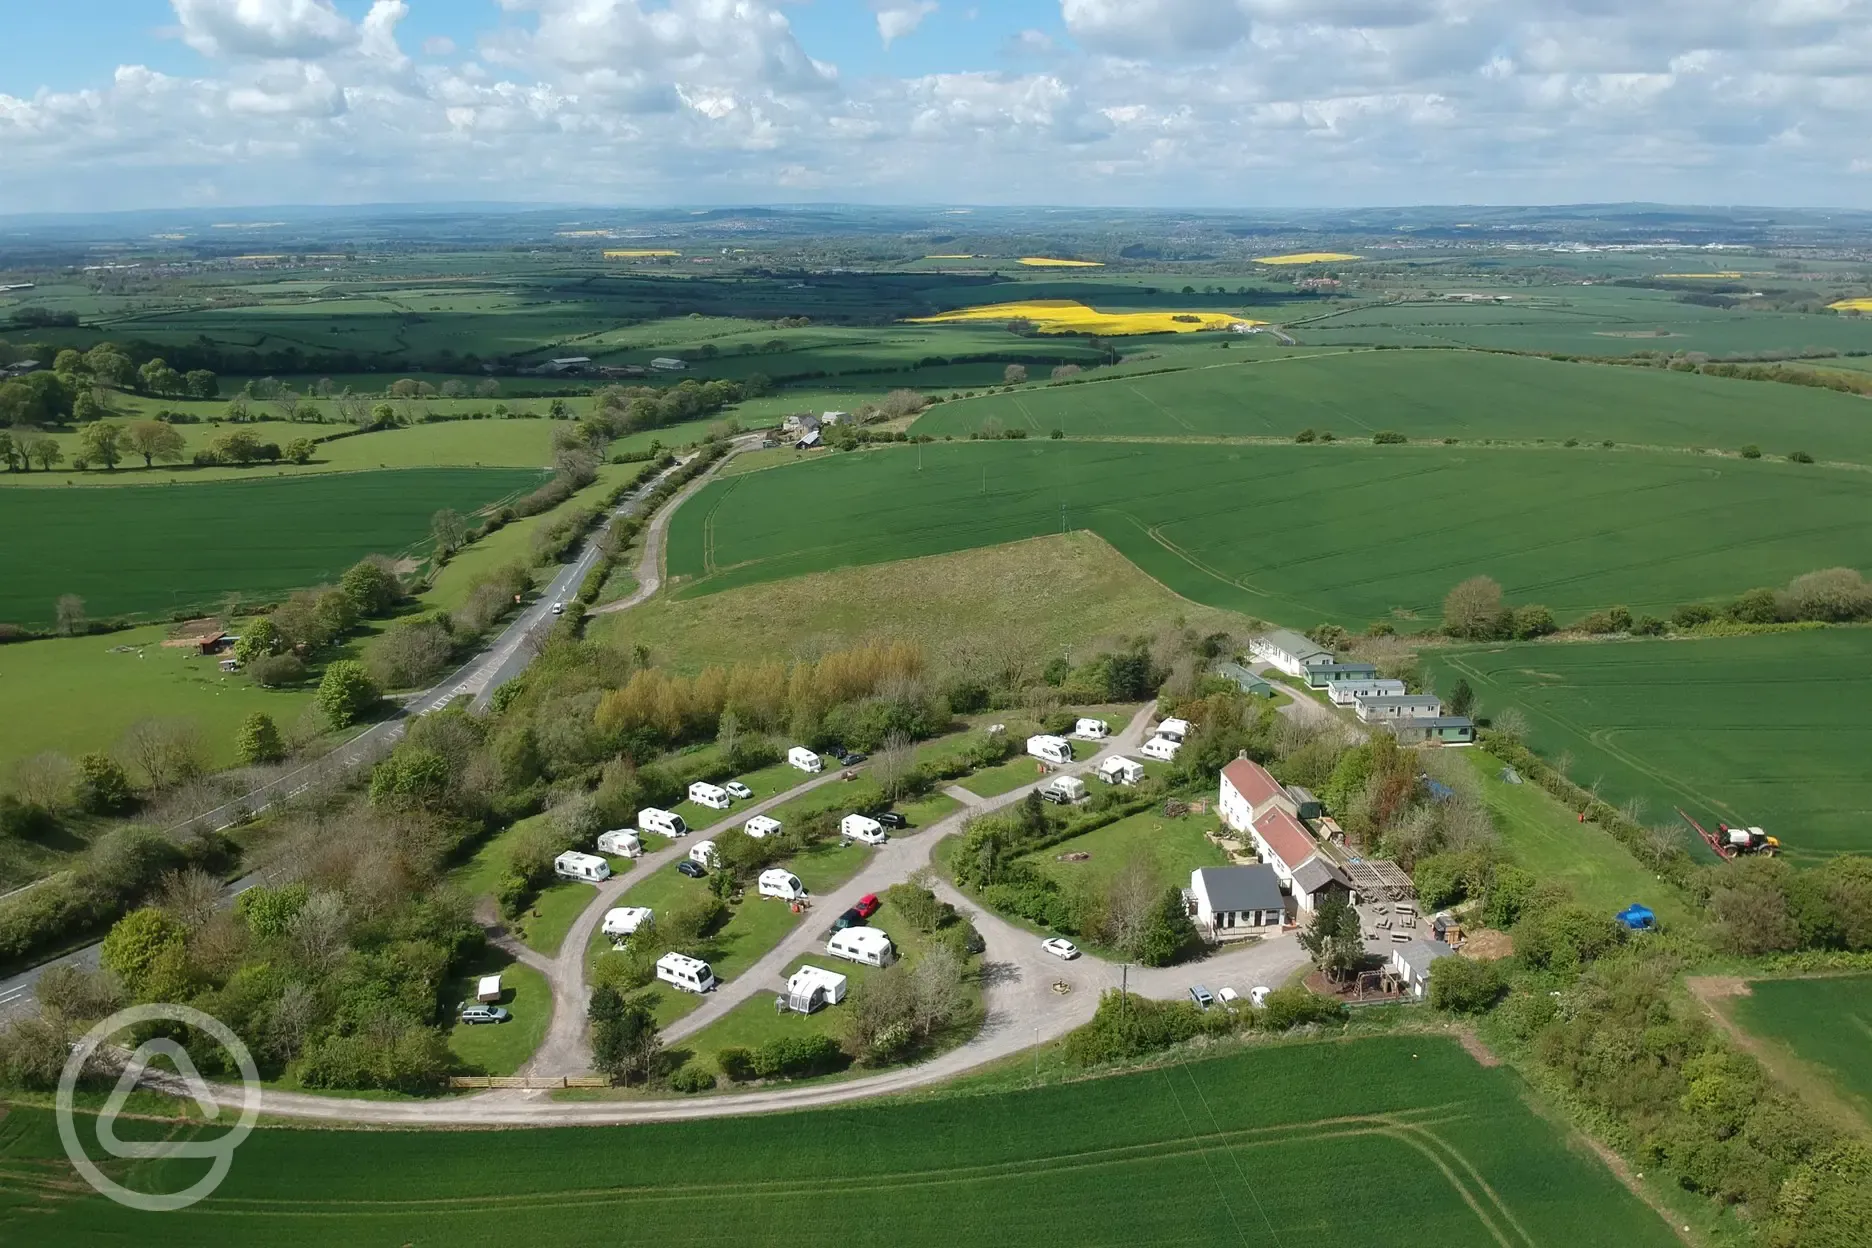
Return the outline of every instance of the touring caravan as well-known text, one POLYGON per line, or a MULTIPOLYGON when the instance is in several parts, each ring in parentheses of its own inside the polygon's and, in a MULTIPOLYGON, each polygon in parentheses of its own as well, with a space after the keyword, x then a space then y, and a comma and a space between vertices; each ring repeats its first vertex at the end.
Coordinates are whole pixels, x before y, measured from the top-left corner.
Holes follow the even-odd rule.
POLYGON ((642 855, 642 843, 637 834, 627 829, 614 829, 600 834, 597 841, 597 849, 599 853, 615 857, 636 858, 642 855))
POLYGON ((1185 720, 1178 718, 1169 718, 1162 721, 1157 727, 1155 736, 1167 739, 1180 745, 1192 731, 1191 725, 1185 720))
POLYGON ((879 845, 885 843, 888 838, 879 821, 861 814, 853 813, 842 818, 840 824, 840 834, 851 840, 870 845, 879 845))
POLYGON ((692 847, 687 856, 690 860, 713 870, 719 864, 719 854, 712 840, 703 840, 692 847))
POLYGON ((732 800, 726 790, 719 786, 704 782, 698 781, 690 784, 688 790, 688 799, 701 806, 719 810, 729 809, 732 800))
POLYGON ((823 763, 819 755, 801 745, 788 748, 787 761, 790 766, 808 773, 820 773, 823 768, 823 763))
POLYGON ((783 826, 781 822, 765 815, 756 815, 748 820, 743 826, 744 833, 751 838, 758 840, 781 833, 783 826))
POLYGON ((1077 776, 1058 776, 1040 790, 1043 799, 1059 804, 1073 804, 1083 799, 1087 792, 1085 782, 1077 776))
POLYGON ((688 834, 689 829, 682 817, 675 813, 655 808, 643 808, 638 813, 637 820, 640 831, 671 837, 681 837, 688 834))
POLYGON ((1072 735, 1076 738, 1085 740, 1098 741, 1106 739, 1110 732, 1108 723, 1100 718, 1078 718, 1072 735))
POLYGON ((784 1001, 787 1009, 804 1014, 810 1014, 823 1007, 841 1002, 846 994, 847 976, 808 964, 800 967, 787 981, 784 1001))
POLYGON ((636 932, 646 924, 653 922, 653 910, 647 907, 618 907, 608 910, 604 916, 601 929, 604 934, 620 941, 636 932))
POLYGON ((555 874, 562 878, 597 883, 610 877, 611 871, 609 864, 604 858, 576 851, 568 851, 559 855, 554 862, 555 874))
POLYGON ((708 962, 671 951, 662 956, 656 964, 656 978, 679 989, 700 994, 708 992, 717 985, 717 981, 708 962))
POLYGON ((1139 752, 1147 758, 1163 762, 1173 761, 1180 747, 1180 743, 1164 736, 1156 736, 1139 747, 1139 752))
POLYGON ((1099 767, 1097 773, 1100 779, 1109 784, 1128 786, 1137 785, 1144 777, 1144 771, 1141 765, 1135 761, 1121 756, 1115 756, 1104 761, 1099 767))
POLYGON ((1072 745, 1064 738, 1051 735, 1041 734, 1028 737, 1026 744, 1026 751, 1029 755, 1049 763, 1064 764, 1073 762, 1072 745))
POLYGON ((770 868, 761 872, 758 881, 758 894, 763 897, 773 897, 788 901, 794 901, 806 896, 806 890, 799 878, 783 868, 770 868))
POLYGON ((896 960, 896 953, 892 942, 882 930, 869 927, 853 927, 833 933, 825 946, 828 955, 864 965, 884 968, 896 960))

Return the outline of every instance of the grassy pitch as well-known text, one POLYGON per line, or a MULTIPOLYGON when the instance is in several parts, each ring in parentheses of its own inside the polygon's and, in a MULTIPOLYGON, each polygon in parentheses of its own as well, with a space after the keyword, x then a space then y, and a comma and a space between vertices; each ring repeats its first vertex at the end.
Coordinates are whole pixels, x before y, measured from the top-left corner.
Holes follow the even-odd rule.
MULTIPOLYGON (((793 1245, 887 1241, 904 1246, 1145 1243, 1287 1248, 1299 1244, 1393 1245, 1404 1241, 1464 1248, 1669 1248, 1672 1231, 1600 1165, 1525 1106, 1521 1082, 1505 1068, 1481 1068, 1450 1039, 1409 1037, 1283 1047, 1071 1085, 737 1119, 599 1129, 341 1132, 260 1128, 240 1147, 218 1192, 164 1222, 176 1242, 296 1244, 590 1242, 597 1227, 608 1240, 669 1245, 738 1242, 793 1245)), ((150 1215, 127 1211, 71 1180, 49 1111, 19 1108, 0 1124, 0 1229, 48 1247, 143 1235, 150 1215)), ((159 1163, 139 1177, 170 1191, 191 1180, 203 1163, 159 1163)))

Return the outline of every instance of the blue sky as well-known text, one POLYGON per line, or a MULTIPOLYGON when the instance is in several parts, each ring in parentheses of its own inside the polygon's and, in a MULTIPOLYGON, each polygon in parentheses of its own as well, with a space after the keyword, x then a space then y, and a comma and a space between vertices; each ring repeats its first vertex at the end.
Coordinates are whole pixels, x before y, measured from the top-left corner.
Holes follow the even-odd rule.
POLYGON ((830 201, 1246 206, 1645 200, 1870 205, 1872 182, 1872 0, 952 0, 70 0, 8 4, 9 55, 0 59, 0 213, 234 204, 473 199, 641 204, 830 201))

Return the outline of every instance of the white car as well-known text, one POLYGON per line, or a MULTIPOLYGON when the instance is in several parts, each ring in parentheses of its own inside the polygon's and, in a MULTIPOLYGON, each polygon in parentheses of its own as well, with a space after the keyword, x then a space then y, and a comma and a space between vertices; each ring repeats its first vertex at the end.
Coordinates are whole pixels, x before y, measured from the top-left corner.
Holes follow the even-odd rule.
POLYGON ((739 800, 745 800, 753 796, 752 790, 744 784, 738 781, 729 781, 723 787, 732 798, 739 800))
POLYGON ((555 602, 551 609, 552 614, 563 615, 565 608, 563 602, 555 602))
POLYGON ((1052 938, 1043 941, 1041 946, 1042 950, 1063 960, 1072 960, 1079 956, 1080 952, 1072 942, 1063 938, 1052 938))

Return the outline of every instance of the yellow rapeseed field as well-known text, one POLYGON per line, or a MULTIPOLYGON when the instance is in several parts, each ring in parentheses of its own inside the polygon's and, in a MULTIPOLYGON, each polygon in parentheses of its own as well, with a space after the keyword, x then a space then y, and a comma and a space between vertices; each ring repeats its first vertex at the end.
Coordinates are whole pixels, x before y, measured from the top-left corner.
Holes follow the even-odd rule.
POLYGON ((1830 309, 1842 311, 1854 311, 1872 313, 1872 298, 1858 297, 1838 301, 1829 305, 1830 309))
POLYGON ((928 255, 924 257, 927 260, 965 260, 977 258, 976 256, 970 253, 960 253, 958 254, 940 254, 928 255))
POLYGON ((1695 279, 1728 280, 1739 279, 1745 275, 1739 271, 1725 271, 1721 272, 1691 273, 1660 273, 1655 276, 1665 279, 1695 279))
POLYGON ((1022 319, 1032 322, 1039 333, 1084 333, 1109 336, 1224 330, 1237 323, 1256 325, 1265 323, 1214 311, 1130 311, 1106 313, 1072 300, 1032 300, 962 308, 926 318, 911 318, 911 323, 936 324, 945 323, 1000 322, 1022 319))
POLYGON ((1336 262, 1345 262, 1361 260, 1361 256, 1345 253, 1319 252, 1308 252, 1256 258, 1257 263, 1272 265, 1294 265, 1336 262))
POLYGON ((680 255, 679 251, 671 250, 643 249, 625 250, 612 250, 608 249, 603 252, 604 259, 615 259, 669 257, 674 257, 680 255))
POLYGON ((1080 260, 1060 259, 1040 257, 1025 257, 1018 260, 1021 265, 1036 267, 1103 267, 1102 262, 1093 262, 1080 260))

